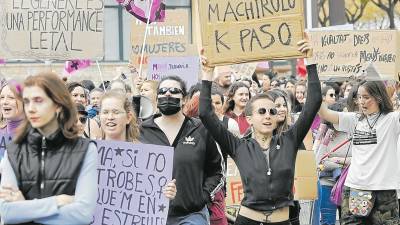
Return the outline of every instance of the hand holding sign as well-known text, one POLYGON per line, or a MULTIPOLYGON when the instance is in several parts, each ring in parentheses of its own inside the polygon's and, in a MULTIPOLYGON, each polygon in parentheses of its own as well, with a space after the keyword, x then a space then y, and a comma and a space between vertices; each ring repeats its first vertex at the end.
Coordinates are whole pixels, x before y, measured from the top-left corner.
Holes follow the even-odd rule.
POLYGON ((176 194, 175 180, 168 182, 172 177, 173 153, 173 148, 162 146, 138 144, 134 144, 126 142, 106 141, 98 141, 99 164, 98 169, 99 185, 99 189, 95 219, 94 224, 100 224, 104 225, 109 224, 121 225, 136 224, 165 224, 168 212, 169 200, 174 198, 176 194))

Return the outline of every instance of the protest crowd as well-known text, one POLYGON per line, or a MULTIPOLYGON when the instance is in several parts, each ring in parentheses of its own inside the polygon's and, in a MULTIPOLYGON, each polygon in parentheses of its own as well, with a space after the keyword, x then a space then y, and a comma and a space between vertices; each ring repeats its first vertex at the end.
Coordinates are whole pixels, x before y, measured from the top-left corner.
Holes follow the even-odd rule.
MULTIPOLYGON (((287 23, 271 24, 279 28, 275 38, 264 25, 256 31, 241 27, 241 50, 273 48, 265 58, 283 58, 278 51, 288 51, 291 58, 297 58, 304 63, 289 75, 281 75, 270 68, 266 70, 236 73, 234 69, 224 69, 228 65, 259 61, 264 52, 236 56, 229 52, 223 57, 218 54, 236 47, 223 36, 236 32, 234 28, 222 35, 215 30, 216 37, 205 32, 202 37, 217 38, 215 47, 204 41, 199 49, 194 63, 199 67, 198 74, 172 74, 154 79, 142 75, 142 65, 129 64, 130 75, 118 74, 115 79, 96 81, 66 77, 46 69, 21 81, 5 75, 0 81, 0 155, 0 224, 54 224, 177 225, 301 225, 302 199, 311 200, 310 223, 314 225, 400 225, 400 141, 400 83, 396 80, 385 79, 388 73, 380 74, 380 67, 371 63, 364 68, 337 67, 334 72, 343 74, 342 79, 326 79, 326 58, 316 47, 317 39, 322 41, 322 46, 336 45, 347 40, 343 39, 313 37, 305 30, 292 30, 292 17, 287 23), (305 178, 298 174, 299 166, 310 168, 312 176, 305 178), (266 48, 260 40, 262 35, 270 35, 273 40, 266 48), (284 28, 290 32, 287 42, 282 39, 284 28), (238 172, 235 186, 230 173, 234 170, 238 172), (185 76, 195 77, 196 83, 188 83, 185 76), (348 71, 359 70, 355 76, 347 76, 348 71), (289 50, 273 47, 278 44, 284 47, 291 45, 289 50), (312 156, 299 164, 298 159, 305 156, 312 156), (306 191, 311 197, 301 196, 306 191), (236 201, 236 207, 228 202, 236 201)), ((130 1, 116 0, 130 13, 145 22, 156 21, 165 16, 161 8, 146 20, 146 14, 137 12, 130 1)), ((235 20, 249 20, 251 4, 237 4, 235 20), (237 11, 246 6, 246 16, 237 11)), ((223 3, 215 3, 213 10, 209 12, 209 23, 219 21, 223 3)), ((67 61, 66 70, 88 66, 89 62, 67 61)), ((294 1, 279 1, 283 3, 277 11, 290 11, 296 7, 294 1)), ((393 63, 394 58, 381 55, 378 61, 393 63)), ((258 17, 270 10, 257 5, 258 17)), ((354 48, 362 44, 371 47, 370 43, 358 40, 354 48)), ((329 61, 335 61, 335 55, 328 54, 329 61)), ((399 79, 393 70, 392 78, 399 79)))

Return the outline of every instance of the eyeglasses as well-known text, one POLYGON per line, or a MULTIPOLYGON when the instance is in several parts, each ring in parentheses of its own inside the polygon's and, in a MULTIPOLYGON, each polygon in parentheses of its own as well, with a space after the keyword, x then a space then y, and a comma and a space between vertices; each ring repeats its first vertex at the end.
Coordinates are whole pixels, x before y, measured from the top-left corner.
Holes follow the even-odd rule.
POLYGON ((183 91, 181 89, 174 87, 169 87, 171 88, 165 87, 161 88, 158 91, 158 92, 159 95, 163 95, 167 93, 168 91, 172 94, 183 94, 183 91))
POLYGON ((84 116, 83 117, 79 117, 79 119, 80 123, 85 124, 86 123, 88 118, 84 116))
POLYGON ((123 111, 115 110, 102 110, 100 113, 100 115, 106 116, 110 115, 110 114, 114 116, 118 116, 127 112, 123 111))
POLYGON ((259 115, 264 115, 268 112, 269 115, 273 116, 277 115, 278 112, 276 108, 272 108, 268 109, 264 108, 259 108, 257 111, 259 115))

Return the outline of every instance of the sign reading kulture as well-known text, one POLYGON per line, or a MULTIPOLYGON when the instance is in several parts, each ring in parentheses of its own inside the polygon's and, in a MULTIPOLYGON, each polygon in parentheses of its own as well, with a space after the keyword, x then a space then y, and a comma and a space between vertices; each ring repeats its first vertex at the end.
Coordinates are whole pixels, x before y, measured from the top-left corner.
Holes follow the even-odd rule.
POLYGON ((202 34, 202 43, 205 50, 205 54, 212 65, 219 65, 230 64, 269 59, 297 58, 303 56, 298 50, 297 42, 303 39, 304 23, 303 4, 303 0, 203 0, 199 2, 199 10, 202 34))
POLYGON ((104 0, 0 0, 0 55, 6 59, 54 59, 65 60, 81 58, 100 59, 104 56, 103 30, 104 24, 103 20, 104 0))

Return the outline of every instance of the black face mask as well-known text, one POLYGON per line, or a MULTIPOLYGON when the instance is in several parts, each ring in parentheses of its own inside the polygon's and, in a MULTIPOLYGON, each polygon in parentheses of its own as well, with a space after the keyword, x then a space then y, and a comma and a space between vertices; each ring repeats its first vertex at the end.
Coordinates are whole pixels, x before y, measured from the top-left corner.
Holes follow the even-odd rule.
POLYGON ((163 115, 171 115, 175 114, 181 110, 180 102, 180 98, 168 97, 159 97, 158 100, 157 106, 160 111, 163 115))

